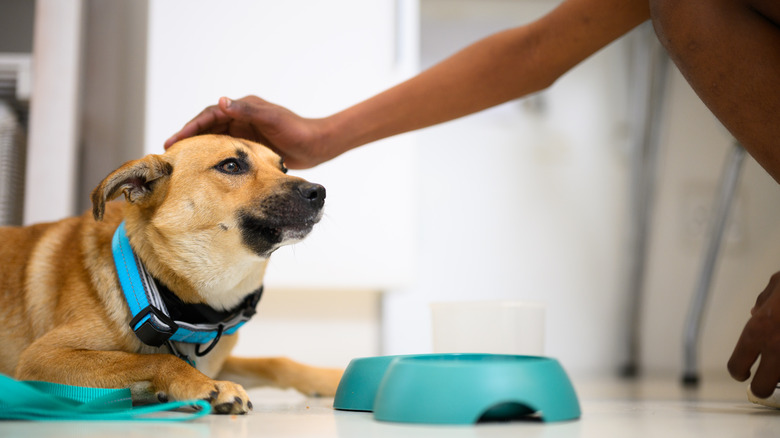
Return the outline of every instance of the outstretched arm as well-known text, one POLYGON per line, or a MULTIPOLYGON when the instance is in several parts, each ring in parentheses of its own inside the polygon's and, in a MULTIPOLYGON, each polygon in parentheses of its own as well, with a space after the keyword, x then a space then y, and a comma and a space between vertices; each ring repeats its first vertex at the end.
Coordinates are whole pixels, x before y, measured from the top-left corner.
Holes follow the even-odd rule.
POLYGON ((437 124, 470 114, 546 88, 567 71, 600 49, 650 17, 647 2, 632 0, 568 0, 538 21, 492 35, 471 45, 419 75, 391 89, 331 117, 331 131, 340 133, 337 146, 346 150, 389 136, 437 124))
POLYGON ((650 17, 646 0, 566 0, 554 10, 535 22, 492 35, 469 46, 426 71, 388 90, 329 117, 318 119, 302 118, 284 108, 253 96, 233 101, 223 98, 218 104, 207 108, 166 142, 166 147, 183 138, 202 133, 224 133, 259 141, 277 150, 291 168, 312 167, 351 149, 383 138, 455 119, 546 88, 572 67, 650 17))

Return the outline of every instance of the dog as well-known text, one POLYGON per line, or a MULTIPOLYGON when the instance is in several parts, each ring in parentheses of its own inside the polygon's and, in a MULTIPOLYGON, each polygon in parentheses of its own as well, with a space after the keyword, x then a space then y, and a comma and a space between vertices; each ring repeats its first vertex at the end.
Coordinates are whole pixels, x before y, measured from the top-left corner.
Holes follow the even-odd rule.
POLYGON ((244 415, 252 406, 243 386, 268 385, 295 389, 307 395, 333 396, 341 376, 341 370, 310 367, 285 358, 240 358, 229 355, 237 340, 236 330, 253 314, 261 293, 264 273, 270 255, 279 247, 302 240, 321 217, 326 193, 324 187, 287 174, 281 157, 263 145, 226 136, 206 135, 182 140, 163 153, 128 162, 109 174, 92 192, 93 211, 56 222, 20 227, 0 227, 0 343, 0 372, 22 380, 39 380, 72 385, 131 389, 134 402, 206 399, 215 413, 244 415), (124 194, 125 202, 112 200, 124 194))

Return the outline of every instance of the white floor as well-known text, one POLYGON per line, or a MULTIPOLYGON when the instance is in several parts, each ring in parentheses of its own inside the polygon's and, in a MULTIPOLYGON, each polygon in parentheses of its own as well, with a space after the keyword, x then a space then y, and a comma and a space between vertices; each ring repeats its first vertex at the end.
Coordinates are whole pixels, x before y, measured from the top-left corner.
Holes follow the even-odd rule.
POLYGON ((633 437, 775 437, 780 436, 780 411, 753 405, 745 399, 745 385, 730 381, 706 382, 699 391, 683 391, 673 379, 655 379, 632 383, 623 381, 575 382, 583 411, 582 419, 576 421, 552 424, 524 422, 467 426, 421 426, 378 422, 368 413, 333 411, 331 399, 307 399, 294 392, 263 389, 249 391, 255 409, 247 416, 209 416, 187 423, 126 422, 0 422, 0 438, 37 437, 80 438, 120 436, 124 438, 233 437, 390 437, 401 436, 405 438, 518 437, 633 437))

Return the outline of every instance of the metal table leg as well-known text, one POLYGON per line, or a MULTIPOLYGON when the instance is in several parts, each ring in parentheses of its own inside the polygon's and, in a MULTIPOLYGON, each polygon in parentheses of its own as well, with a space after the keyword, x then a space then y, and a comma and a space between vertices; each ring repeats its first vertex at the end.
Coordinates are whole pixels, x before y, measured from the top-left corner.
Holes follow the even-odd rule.
POLYGON ((696 289, 690 307, 686 322, 684 337, 684 371, 682 379, 683 384, 687 386, 697 386, 699 381, 697 357, 697 347, 700 331, 704 307, 709 293, 717 259, 724 235, 725 228, 744 159, 745 151, 739 143, 735 141, 723 171, 719 196, 714 205, 709 238, 696 289))
POLYGON ((645 103, 638 107, 639 111, 636 115, 640 129, 634 142, 631 172, 630 203, 631 213, 629 238, 630 242, 630 261, 628 276, 629 301, 628 306, 628 337, 627 341, 628 357, 621 370, 621 375, 625 377, 636 377, 639 373, 640 338, 641 332, 641 302, 643 294, 653 201, 654 201, 656 172, 661 130, 661 123, 665 92, 668 80, 669 58, 655 35, 651 25, 647 23, 640 31, 637 48, 633 51, 638 74, 647 76, 639 80, 646 85, 641 94, 634 96, 634 101, 645 103))

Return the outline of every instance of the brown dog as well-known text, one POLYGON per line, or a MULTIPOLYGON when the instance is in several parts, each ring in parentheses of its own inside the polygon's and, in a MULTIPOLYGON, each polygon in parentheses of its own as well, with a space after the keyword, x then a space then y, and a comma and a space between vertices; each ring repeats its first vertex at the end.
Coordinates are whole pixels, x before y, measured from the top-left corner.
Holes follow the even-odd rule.
POLYGON ((152 155, 123 165, 102 181, 92 194, 93 213, 52 223, 0 228, 0 372, 24 380, 41 380, 74 385, 132 389, 134 401, 207 399, 218 413, 245 413, 252 406, 242 385, 219 379, 237 380, 246 385, 268 384, 279 387, 292 387, 308 395, 334 395, 341 371, 313 368, 285 359, 243 359, 229 356, 237 338, 222 319, 245 319, 254 314, 268 257, 277 248, 304 238, 320 218, 326 192, 323 187, 286 174, 281 158, 263 145, 224 136, 207 135, 184 140, 161 155, 152 155), (154 304, 136 315, 118 272, 123 270, 115 249, 112 253, 112 240, 123 220, 130 255, 124 259, 124 267, 148 271, 147 280, 163 298, 164 305, 154 304), (205 321, 218 329, 195 344, 178 340, 171 332, 186 326, 187 316, 195 315, 193 324, 205 321), (127 203, 106 202, 124 193, 127 203), (168 316, 158 312, 165 306, 168 316))

